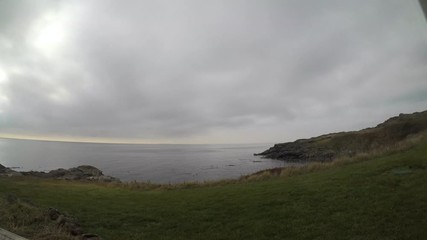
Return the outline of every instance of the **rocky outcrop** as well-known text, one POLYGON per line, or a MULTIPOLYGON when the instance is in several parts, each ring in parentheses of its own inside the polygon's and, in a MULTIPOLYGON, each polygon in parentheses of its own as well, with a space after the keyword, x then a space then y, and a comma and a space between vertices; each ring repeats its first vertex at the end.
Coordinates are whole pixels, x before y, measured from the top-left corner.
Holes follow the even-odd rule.
POLYGON ((298 140, 298 141, 274 145, 273 147, 261 153, 254 155, 260 155, 269 158, 289 161, 290 162, 322 161, 322 162, 331 160, 337 156, 336 151, 326 148, 328 147, 316 146, 313 141, 305 140, 298 140))
POLYGON ((405 141, 413 137, 426 133, 427 129, 427 111, 409 114, 400 114, 399 116, 391 118, 375 127, 353 132, 345 132, 329 134, 307 139, 301 139, 294 142, 283 143, 277 144, 262 153, 254 154, 269 158, 283 160, 293 162, 305 162, 314 161, 321 162, 328 161, 341 156, 351 157, 357 154, 368 152, 378 149, 387 148, 392 148, 405 141))
POLYGON ((19 172, 15 171, 0 164, 0 176, 10 176, 8 177, 15 176, 19 176, 23 175, 19 172))
POLYGON ((54 179, 71 180, 78 180, 100 182, 120 182, 120 180, 116 178, 109 176, 105 176, 102 171, 93 166, 85 165, 79 166, 74 168, 66 169, 61 168, 47 172, 32 171, 24 172, 18 172, 0 165, 0 176, 29 176, 33 177, 54 179))

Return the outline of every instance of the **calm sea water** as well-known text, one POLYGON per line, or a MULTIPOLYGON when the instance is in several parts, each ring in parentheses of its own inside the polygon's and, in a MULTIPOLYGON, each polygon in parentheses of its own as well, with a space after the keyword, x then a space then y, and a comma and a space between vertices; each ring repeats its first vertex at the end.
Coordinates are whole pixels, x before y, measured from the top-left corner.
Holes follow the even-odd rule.
POLYGON ((102 170, 104 174, 116 177, 124 181, 150 181, 154 183, 175 183, 193 181, 215 180, 229 178, 235 178, 264 169, 286 166, 290 164, 281 161, 261 158, 253 155, 270 147, 271 145, 254 144, 246 145, 175 145, 163 144, 157 145, 145 144, 141 145, 78 143, 50 142, 22 140, 16 140, 0 139, 0 164, 8 167, 12 167, 19 171, 47 171, 59 168, 69 168, 81 165, 92 165, 102 170))

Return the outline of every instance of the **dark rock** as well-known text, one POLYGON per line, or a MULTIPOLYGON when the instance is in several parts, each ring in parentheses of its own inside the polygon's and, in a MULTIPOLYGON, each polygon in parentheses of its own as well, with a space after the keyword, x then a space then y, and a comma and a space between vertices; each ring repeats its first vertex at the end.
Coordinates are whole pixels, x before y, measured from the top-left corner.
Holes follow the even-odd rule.
POLYGON ((75 226, 75 225, 71 227, 70 230, 70 234, 74 236, 82 235, 83 233, 83 231, 81 227, 79 226, 75 226))
POLYGON ((5 169, 6 171, 6 167, 4 167, 4 166, 0 164, 0 173, 4 171, 5 169))
POLYGON ((103 175, 102 171, 101 171, 95 167, 88 165, 81 165, 83 166, 78 166, 77 169, 81 171, 84 175, 88 177, 91 176, 103 176, 103 175))
POLYGON ((70 180, 75 180, 84 178, 85 176, 84 172, 77 168, 69 168, 67 174, 63 177, 74 178, 70 180))
POLYGON ((60 169, 53 170, 48 173, 49 177, 54 178, 62 177, 62 176, 66 175, 69 171, 62 168, 58 168, 60 169))
POLYGON ((255 155, 262 155, 269 158, 278 159, 282 159, 291 162, 319 161, 321 162, 326 161, 330 161, 336 156, 336 152, 333 150, 324 148, 316 144, 312 144, 310 140, 300 140, 293 142, 278 144, 260 154, 255 155))
POLYGON ((94 178, 103 176, 103 172, 98 169, 92 166, 87 165, 83 165, 75 168, 71 168, 67 170, 63 170, 57 169, 59 170, 54 170, 55 172, 53 173, 57 174, 59 179, 72 180, 90 180, 87 178, 94 178))
POLYGON ((49 218, 57 223, 59 227, 63 228, 64 230, 68 232, 72 235, 75 236, 82 235, 83 231, 80 225, 76 219, 70 216, 60 213, 57 209, 53 208, 49 208, 48 212, 49 218))
POLYGON ((53 220, 57 220, 61 214, 58 210, 53 208, 49 208, 48 213, 50 219, 53 220))
POLYGON ((103 239, 99 236, 95 234, 86 233, 88 234, 83 234, 82 236, 82 240, 101 240, 103 239))
POLYGON ((0 176, 6 176, 10 177, 15 176, 21 176, 22 174, 22 173, 15 171, 9 168, 5 167, 1 165, 0 170, 0 176))

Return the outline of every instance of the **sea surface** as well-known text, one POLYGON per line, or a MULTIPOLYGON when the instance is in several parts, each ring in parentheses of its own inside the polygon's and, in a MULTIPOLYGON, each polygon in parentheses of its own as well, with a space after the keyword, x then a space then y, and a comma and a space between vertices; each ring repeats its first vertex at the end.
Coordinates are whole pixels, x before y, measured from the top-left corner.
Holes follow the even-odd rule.
POLYGON ((69 168, 81 165, 92 165, 103 171, 105 175, 116 177, 124 181, 149 181, 153 183, 174 183, 235 178, 262 170, 270 168, 292 165, 283 161, 261 158, 252 154, 262 152, 273 145, 269 144, 210 145, 150 144, 111 144, 89 143, 75 143, 20 140, 0 139, 0 164, 13 168, 17 171, 47 171, 59 168, 69 168))

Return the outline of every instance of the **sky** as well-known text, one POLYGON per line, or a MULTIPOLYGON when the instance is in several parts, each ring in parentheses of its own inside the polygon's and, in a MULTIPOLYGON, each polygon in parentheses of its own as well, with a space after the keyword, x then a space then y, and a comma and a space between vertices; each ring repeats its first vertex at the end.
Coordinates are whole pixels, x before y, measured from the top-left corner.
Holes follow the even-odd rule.
POLYGON ((427 24, 417 0, 262 0, 162 0, 144 1, 84 0, 66 1, 0 0, 0 137, 32 138, 49 140, 152 143, 272 143, 289 141, 334 132, 356 130, 375 126, 390 117, 403 113, 427 110, 427 24))

